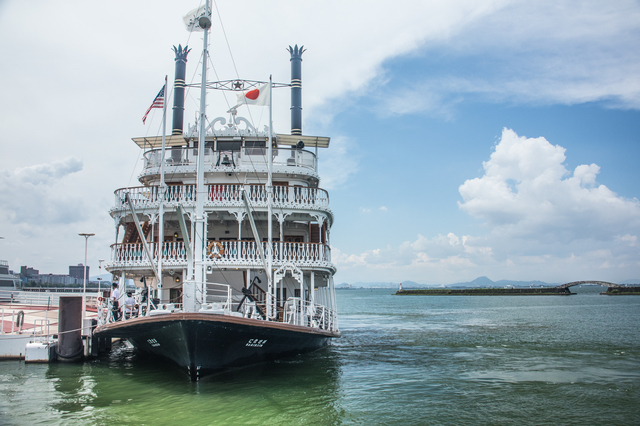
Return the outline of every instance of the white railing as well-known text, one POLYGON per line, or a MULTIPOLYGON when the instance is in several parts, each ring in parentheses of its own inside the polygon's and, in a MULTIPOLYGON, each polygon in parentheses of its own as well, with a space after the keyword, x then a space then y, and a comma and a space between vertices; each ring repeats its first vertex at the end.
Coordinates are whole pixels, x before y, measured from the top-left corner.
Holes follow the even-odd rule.
MULTIPOLYGON (((230 285, 218 283, 207 283, 203 286, 193 282, 191 288, 196 289, 205 289, 201 297, 197 297, 196 309, 201 313, 215 314, 266 320, 263 316, 264 308, 258 308, 261 304, 258 300, 246 298, 240 306, 239 304, 243 294, 234 295, 230 285)), ((299 297, 289 297, 283 305, 282 315, 276 321, 302 326, 331 331, 338 331, 337 316, 336 311, 324 305, 303 300, 299 297)), ((152 316, 177 312, 183 312, 184 307, 183 303, 160 303, 156 305, 149 301, 142 301, 142 292, 136 292, 134 298, 136 303, 127 307, 121 299, 117 311, 110 300, 103 300, 98 306, 98 326, 145 316, 152 316)), ((192 297, 196 295, 183 295, 183 297, 192 297)))
MULTIPOLYGON (((273 242, 273 255, 274 265, 278 265, 291 260, 300 266, 329 266, 331 259, 330 246, 320 243, 273 242)), ((230 241, 219 241, 223 248, 219 257, 207 258, 206 263, 220 265, 260 266, 262 263, 256 241, 244 241, 232 240, 230 241)), ((149 266, 150 262, 141 243, 133 243, 129 244, 112 244, 111 266, 119 267, 132 266, 149 266)), ((163 265, 167 267, 187 265, 187 254, 183 242, 164 242, 163 247, 163 265)), ((148 243, 154 261, 156 261, 158 243, 148 243)), ((263 251, 267 249, 267 243, 263 241, 263 251)))
POLYGON ((298 297, 289 297, 284 306, 284 322, 291 324, 317 328, 324 330, 337 331, 337 315, 335 311, 323 305, 302 300, 298 297))
MULTIPOLYGON (((5 291, 0 291, 0 298, 7 299, 6 301, 12 303, 39 306, 45 306, 54 307, 59 306, 59 299, 63 296, 82 296, 83 288, 42 288, 37 291, 23 291, 19 290, 5 291)), ((86 298, 88 306, 94 306, 96 297, 99 296, 97 289, 92 287, 86 289, 86 298)))
MULTIPOLYGON (((207 186, 207 197, 204 202, 205 207, 231 206, 236 207, 243 207, 242 191, 244 189, 252 206, 257 207, 267 207, 267 193, 264 185, 212 184, 207 186)), ((316 208, 327 209, 329 205, 329 195, 324 189, 292 186, 273 186, 273 208, 316 208)), ((126 197, 130 198, 136 208, 157 208, 161 198, 158 186, 150 186, 146 187, 134 187, 115 190, 115 209, 123 209, 128 208, 126 197)), ((195 205, 196 199, 196 185, 169 185, 166 190, 164 198, 165 203, 171 203, 176 202, 184 206, 195 205)))
POLYGON ((5 313, 5 309, 3 307, 0 311, 0 334, 11 334, 15 333, 46 337, 50 335, 50 328, 51 320, 44 318, 37 318, 33 320, 32 327, 30 327, 31 323, 27 324, 24 318, 24 311, 12 309, 10 313, 5 313), (11 325, 9 330, 5 332, 5 322, 10 318, 11 325), (19 316, 21 321, 18 323, 19 316))
MULTIPOLYGON (((122 266, 149 266, 149 260, 142 244, 140 243, 132 243, 130 244, 116 244, 112 245, 112 264, 122 266)), ((165 242, 163 245, 163 264, 167 266, 183 265, 187 260, 187 254, 183 242, 165 242)), ((157 251, 158 243, 148 243, 154 263, 157 259, 157 251)))
POLYGON ((217 283, 207 283, 206 286, 205 303, 215 304, 219 304, 220 308, 226 311, 231 311, 233 307, 232 289, 229 285, 217 283))
MULTIPOLYGON (((215 169, 224 170, 242 168, 252 170, 266 168, 268 165, 267 148, 257 148, 251 147, 233 151, 214 151, 210 148, 205 148, 204 164, 215 169)), ((315 155, 309 151, 292 148, 280 148, 273 149, 273 167, 300 167, 317 171, 317 160, 315 155)), ((198 159, 197 148, 179 147, 168 148, 165 155, 165 167, 169 167, 166 173, 170 173, 171 167, 186 166, 196 166, 198 159)), ((156 149, 145 152, 144 157, 144 173, 160 166, 161 160, 161 150, 156 149)))
POLYGON ((135 301, 133 304, 127 304, 125 298, 121 298, 118 303, 118 307, 116 310, 112 300, 108 299, 103 300, 97 305, 98 316, 97 320, 99 326, 145 316, 152 316, 156 314, 163 313, 181 312, 184 304, 171 302, 155 304, 153 300, 144 299, 141 292, 137 291, 133 297, 135 301))

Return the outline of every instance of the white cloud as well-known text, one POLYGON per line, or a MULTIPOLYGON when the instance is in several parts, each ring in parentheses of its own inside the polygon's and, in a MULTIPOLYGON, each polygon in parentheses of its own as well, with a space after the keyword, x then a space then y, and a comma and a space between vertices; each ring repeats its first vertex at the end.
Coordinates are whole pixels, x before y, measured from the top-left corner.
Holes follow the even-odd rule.
POLYGON ((405 241, 398 247, 389 246, 366 251, 357 255, 349 255, 341 252, 338 248, 332 247, 332 258, 343 276, 350 276, 366 270, 369 275, 373 270, 377 278, 389 280, 408 279, 419 280, 418 276, 424 276, 424 281, 434 282, 435 276, 441 279, 452 278, 460 273, 465 269, 476 269, 478 263, 486 261, 487 256, 491 256, 491 250, 477 245, 479 240, 466 236, 461 238, 452 233, 445 235, 439 235, 431 239, 418 235, 416 241, 405 241))
POLYGON ((583 185, 595 185, 597 175, 600 171, 600 167, 595 164, 589 165, 581 165, 577 166, 574 172, 574 177, 578 179, 583 185))
POLYGON ((344 185, 352 175, 358 171, 358 164, 359 156, 357 153, 357 147, 353 141, 348 138, 339 136, 331 139, 330 149, 319 152, 320 161, 319 168, 321 175, 321 187, 329 190, 344 185))
POLYGON ((481 219, 494 228, 494 233, 503 233, 508 236, 542 239, 567 243, 577 240, 612 240, 613 236, 626 234, 629 230, 640 231, 640 204, 637 199, 626 199, 617 195, 604 185, 597 185, 596 177, 600 169, 596 164, 578 166, 571 177, 564 164, 566 150, 558 145, 552 145, 546 139, 520 137, 512 130, 504 129, 500 140, 489 160, 483 163, 485 173, 482 177, 468 180, 458 188, 464 201, 459 203, 459 207, 473 216, 481 219))
POLYGON ((69 158, 67 159, 47 164, 41 164, 22 168, 15 170, 15 180, 36 185, 44 184, 45 185, 53 181, 69 174, 81 171, 83 166, 82 161, 74 158, 69 158))
MULTIPOLYGON (((361 142, 336 135, 333 118, 371 93, 401 114, 427 110, 450 118, 457 102, 467 96, 510 101, 575 103, 608 98, 613 106, 636 107, 638 100, 638 4, 632 1, 600 2, 469 0, 426 2, 334 1, 324 2, 287 1, 272 3, 219 3, 225 30, 241 78, 264 79, 272 73, 276 82, 289 80, 289 59, 284 47, 297 42, 306 46, 303 69, 304 133, 332 135, 331 149, 320 151, 321 186, 330 189, 348 184, 359 168, 361 142), (416 58, 436 52, 442 61, 457 60, 475 64, 465 74, 450 66, 393 97, 379 91, 396 83, 386 65, 399 58, 416 58), (482 63, 491 64, 489 73, 480 68, 482 63)), ((13 66, 5 68, 0 90, 6 100, 0 107, 3 148, 0 195, 16 204, 0 211, 6 222, 25 226, 13 239, 24 247, 10 246, 15 259, 33 264, 44 258, 30 254, 40 244, 46 230, 53 240, 66 233, 90 231, 104 236, 100 257, 106 257, 114 232, 107 213, 115 187, 139 185, 135 178, 140 168, 139 151, 128 138, 159 133, 159 113, 143 127, 139 119, 160 87, 163 74, 173 74, 174 63, 170 45, 187 42, 193 49, 187 67, 188 80, 198 75, 199 34, 185 33, 180 17, 190 9, 180 2, 164 0, 95 2, 69 1, 65 2, 41 1, 35 9, 29 2, 14 1, 0 2, 0 42, 5 56, 12 58, 13 66), (67 157, 80 158, 84 167, 68 162, 55 165, 53 160, 67 157), (102 19, 79 19, 79 12, 102 19), (68 223, 63 229, 45 225, 54 223, 68 223), (33 125, 47 132, 32 133, 33 125), (82 200, 95 208, 90 213, 82 200), (81 221, 82 229, 70 228, 81 221), (30 25, 24 25, 24 16, 28 16, 30 25)), ((409 243, 408 255, 396 262, 404 266, 420 259, 428 264, 466 259, 479 265, 471 255, 500 255, 494 245, 463 237, 453 246, 447 236, 409 243), (425 245, 425 251, 409 251, 413 243, 425 245)), ((582 165, 563 177, 564 184, 591 190, 584 195, 611 203, 614 217, 603 217, 604 235, 639 235, 637 228, 619 229, 625 218, 633 217, 635 206, 595 183, 598 169, 582 165)), ((210 52, 220 79, 236 78, 221 25, 216 24, 210 52)), ((503 220, 491 206, 475 211, 490 224, 515 224, 531 216, 511 205, 503 220)), ((277 131, 287 131, 289 118, 289 92, 283 89, 274 96, 274 123, 277 131)), ((198 102, 196 90, 189 90, 184 121, 191 122, 198 102)), ((66 265, 68 256, 53 245, 46 252, 51 264, 66 265)), ((353 258, 384 262, 384 247, 353 258)), ((215 118, 226 104, 211 97, 209 112, 215 118)), ((515 181, 506 181, 501 202, 509 207, 509 188, 515 181)), ((547 215, 555 215, 553 202, 547 215)), ((4 247, 9 247, 11 238, 4 239, 4 247)), ((255 120, 265 123, 265 114, 255 120)))
POLYGON ((70 223, 83 218, 86 213, 81 197, 68 191, 65 187, 68 183, 68 177, 82 170, 82 162, 74 158, 70 158, 60 161, 17 169, 13 172, 5 171, 0 173, 0 197, 5 201, 0 208, 0 213, 8 221, 21 227, 28 233, 36 233, 41 227, 61 223, 70 223))
POLYGON ((640 58, 636 53, 640 48, 640 5, 636 2, 628 0, 614 2, 584 1, 579 3, 563 1, 512 2, 495 8, 478 19, 472 19, 456 31, 441 39, 427 38, 420 52, 428 58, 434 56, 433 67, 426 77, 417 78, 409 82, 388 80, 390 88, 380 96, 379 110, 392 115, 422 112, 447 118, 453 117, 456 104, 465 98, 479 98, 492 101, 534 104, 577 104, 602 100, 612 107, 640 109, 640 58))
POLYGON ((636 235, 624 234, 626 235, 616 237, 616 241, 617 241, 621 243, 626 244, 631 247, 635 247, 637 244, 638 238, 636 235))
POLYGON ((350 281, 365 281, 361 275, 374 273, 376 282, 384 279, 389 281, 410 280, 426 283, 441 284, 474 279, 479 276, 525 280, 537 279, 552 282, 598 279, 614 282, 637 277, 640 266, 640 249, 637 242, 640 231, 640 202, 636 199, 624 199, 596 180, 601 168, 595 164, 577 166, 572 173, 565 168, 566 151, 563 147, 549 143, 545 138, 528 138, 519 136, 512 130, 504 129, 500 140, 488 161, 483 162, 484 176, 465 181, 459 189, 463 202, 459 203, 460 208, 485 222, 489 232, 485 236, 457 235, 452 232, 429 238, 419 234, 414 241, 406 241, 396 247, 376 248, 357 255, 347 255, 340 252, 334 258, 339 268, 340 277, 357 277, 350 281))

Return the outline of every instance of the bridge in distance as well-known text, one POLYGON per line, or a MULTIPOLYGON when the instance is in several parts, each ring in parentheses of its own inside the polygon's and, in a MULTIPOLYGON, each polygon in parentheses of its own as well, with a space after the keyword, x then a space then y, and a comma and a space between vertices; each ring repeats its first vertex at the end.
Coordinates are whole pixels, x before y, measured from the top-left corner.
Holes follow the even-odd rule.
POLYGON ((585 284, 592 284, 604 286, 611 288, 618 288, 622 287, 621 285, 613 283, 601 281, 576 281, 557 286, 556 288, 560 290, 567 289, 574 286, 585 284))

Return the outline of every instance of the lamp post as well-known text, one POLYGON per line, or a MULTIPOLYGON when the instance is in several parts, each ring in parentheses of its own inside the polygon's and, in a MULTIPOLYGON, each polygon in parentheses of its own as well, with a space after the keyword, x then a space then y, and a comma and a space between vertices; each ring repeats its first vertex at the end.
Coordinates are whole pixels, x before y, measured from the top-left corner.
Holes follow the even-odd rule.
POLYGON ((99 275, 98 279, 99 289, 98 293, 100 294, 101 292, 101 283, 102 277, 101 279, 102 271, 102 263, 106 260, 102 259, 99 259, 99 275))
POLYGON ((87 256, 88 238, 95 235, 94 233, 80 233, 77 235, 85 237, 85 257, 83 277, 83 291, 82 310, 82 314, 83 328, 84 326, 84 321, 86 314, 86 286, 87 264, 87 256))

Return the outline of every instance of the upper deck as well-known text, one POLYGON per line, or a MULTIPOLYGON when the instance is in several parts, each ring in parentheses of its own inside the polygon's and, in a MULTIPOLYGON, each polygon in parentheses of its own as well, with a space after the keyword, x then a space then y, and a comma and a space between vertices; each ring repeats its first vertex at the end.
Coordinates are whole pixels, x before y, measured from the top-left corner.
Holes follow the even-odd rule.
MULTIPOLYGON (((267 148, 263 147, 246 148, 215 150, 209 147, 205 147, 204 163, 205 173, 221 172, 226 173, 267 173, 268 167, 267 148)), ((273 174, 279 174, 294 175, 313 178, 319 180, 316 155, 311 152, 294 148, 274 148, 273 153, 273 174)), ((186 174, 195 174, 198 160, 197 148, 189 147, 172 147, 165 153, 165 175, 186 174)), ((144 167, 140 175, 141 181, 147 181, 154 177, 159 176, 162 156, 160 149, 152 149, 144 153, 144 167)))
MULTIPOLYGON (((214 135, 208 134, 205 139, 204 156, 204 173, 239 173, 243 174, 260 173, 267 173, 269 166, 268 149, 267 145, 269 139, 265 132, 248 133, 235 129, 234 131, 218 132, 214 135)), ((278 135, 273 138, 272 161, 274 175, 298 176, 315 184, 319 181, 317 156, 304 147, 328 147, 330 138, 295 135, 278 135)), ((198 162, 198 143, 196 134, 186 138, 181 135, 173 135, 166 138, 166 148, 164 170, 166 176, 187 175, 195 174, 198 162)), ((161 137, 145 137, 132 139, 142 148, 146 149, 144 156, 144 166, 139 180, 144 183, 154 180, 159 176, 162 160, 161 137)))

